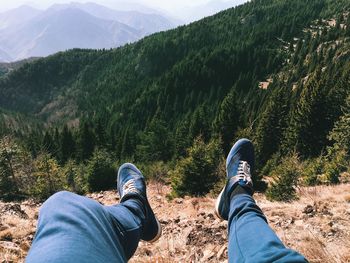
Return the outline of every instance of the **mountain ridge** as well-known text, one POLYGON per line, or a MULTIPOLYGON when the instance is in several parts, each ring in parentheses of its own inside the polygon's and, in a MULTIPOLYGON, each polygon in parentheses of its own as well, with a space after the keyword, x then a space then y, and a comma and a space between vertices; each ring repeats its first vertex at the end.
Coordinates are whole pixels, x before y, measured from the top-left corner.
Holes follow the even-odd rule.
POLYGON ((127 43, 133 42, 147 35, 160 31, 174 27, 174 24, 164 17, 158 14, 143 14, 139 12, 123 11, 117 11, 95 4, 83 4, 74 3, 70 4, 55 5, 43 11, 24 6, 0 14, 0 25, 3 25, 0 38, 0 46, 3 50, 0 58, 4 61, 13 61, 35 56, 46 56, 61 51, 74 48, 93 48, 97 49, 118 47, 127 43), (76 10, 75 18, 71 16, 72 10, 76 10), (57 16, 61 17, 61 21, 57 21, 57 16), (19 17, 24 18, 19 21, 19 17), (77 28, 74 32, 72 28, 77 28), (88 26, 92 26, 89 30, 88 26))

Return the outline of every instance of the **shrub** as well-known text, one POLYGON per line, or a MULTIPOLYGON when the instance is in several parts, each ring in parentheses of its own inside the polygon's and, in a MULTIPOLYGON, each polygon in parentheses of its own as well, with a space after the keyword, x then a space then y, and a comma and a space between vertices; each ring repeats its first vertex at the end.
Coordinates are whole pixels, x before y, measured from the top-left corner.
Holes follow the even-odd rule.
POLYGON ((161 183, 166 183, 168 178, 169 165, 168 164, 163 162, 164 161, 159 161, 155 162, 138 164, 137 166, 139 167, 146 179, 161 183))
POLYGON ((218 177, 218 181, 216 182, 214 186, 210 191, 210 196, 214 198, 215 198, 219 195, 223 188, 226 184, 227 180, 226 171, 226 159, 223 157, 225 156, 221 156, 218 164, 216 172, 218 177))
POLYGON ((348 165, 347 156, 347 152, 344 150, 340 150, 339 148, 339 150, 331 152, 330 150, 328 157, 327 155, 327 161, 325 162, 324 171, 325 172, 321 179, 322 183, 333 184, 339 183, 339 179, 341 172, 343 172, 347 170, 348 165))
POLYGON ((59 170, 60 168, 56 160, 52 158, 50 154, 45 153, 41 153, 34 161, 34 171, 33 175, 35 179, 35 183, 31 189, 31 195, 40 199, 45 199, 57 192, 65 189, 65 182, 64 178, 60 176, 59 170))
POLYGON ((274 154, 266 163, 263 167, 259 172, 262 175, 260 176, 265 176, 271 174, 271 173, 281 162, 281 158, 280 154, 274 154))
POLYGON ((206 144, 200 136, 194 140, 192 147, 188 148, 188 157, 185 158, 179 161, 171 175, 173 191, 173 195, 177 196, 192 195, 196 196, 207 194, 219 180, 218 171, 218 167, 222 153, 219 140, 213 140, 206 144))
POLYGON ((62 178, 64 178, 65 182, 65 188, 70 191, 80 194, 84 194, 87 192, 88 188, 86 174, 86 166, 83 164, 77 165, 73 160, 69 160, 66 164, 61 170, 60 173, 62 178))
POLYGON ((313 186, 317 185, 321 183, 320 178, 322 174, 324 167, 324 163, 323 156, 322 156, 315 158, 304 162, 304 163, 301 176, 302 176, 303 184, 307 186, 313 186))
POLYGON ((297 198, 295 189, 297 185, 300 174, 300 163, 297 154, 293 154, 290 156, 288 156, 282 159, 281 164, 276 167, 271 173, 273 181, 269 187, 266 194, 269 200, 282 201, 290 201, 297 198))
POLYGON ((91 191, 96 191, 107 190, 113 188, 116 180, 116 175, 115 168, 109 154, 103 150, 95 150, 92 157, 89 161, 87 167, 87 179, 88 189, 91 191))
POLYGON ((29 153, 19 146, 17 142, 11 137, 5 137, 0 139, 0 198, 3 199, 12 200, 24 197, 28 194, 28 189, 30 189, 32 178, 32 160, 30 157, 29 153))

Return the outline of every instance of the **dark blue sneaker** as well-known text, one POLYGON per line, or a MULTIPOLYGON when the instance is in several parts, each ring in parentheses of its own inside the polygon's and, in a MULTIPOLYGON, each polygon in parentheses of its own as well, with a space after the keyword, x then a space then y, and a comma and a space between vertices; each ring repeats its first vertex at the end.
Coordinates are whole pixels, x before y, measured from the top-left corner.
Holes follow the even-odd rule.
POLYGON ((158 220, 154 214, 152 209, 148 201, 146 193, 146 186, 144 178, 142 174, 135 165, 129 163, 125 163, 119 168, 117 182, 117 189, 120 195, 120 202, 123 202, 129 199, 134 198, 141 201, 144 206, 145 215, 145 219, 143 223, 143 229, 141 239, 148 242, 154 242, 158 240, 161 236, 162 230, 161 226, 158 220))
POLYGON ((254 168, 254 149, 252 144, 250 140, 246 139, 241 139, 236 142, 232 148, 229 153, 226 161, 227 183, 218 197, 216 201, 215 210, 216 215, 220 218, 224 220, 228 220, 230 205, 231 195, 235 188, 239 185, 245 189, 249 193, 253 194, 253 185, 252 181, 251 174, 254 168))

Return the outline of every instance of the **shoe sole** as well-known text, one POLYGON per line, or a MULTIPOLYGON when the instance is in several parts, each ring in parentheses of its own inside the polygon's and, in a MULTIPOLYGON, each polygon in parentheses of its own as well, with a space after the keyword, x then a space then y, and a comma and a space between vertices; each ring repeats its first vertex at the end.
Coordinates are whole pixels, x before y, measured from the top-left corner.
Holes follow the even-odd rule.
POLYGON ((158 231, 156 236, 151 240, 149 241, 145 241, 149 243, 153 243, 155 242, 161 237, 162 233, 162 227, 157 218, 156 217, 156 222, 158 227, 158 231))
POLYGON ((225 188, 225 186, 223 189, 216 200, 215 207, 215 214, 219 219, 224 220, 221 216, 219 212, 219 207, 222 195, 223 195, 225 188))

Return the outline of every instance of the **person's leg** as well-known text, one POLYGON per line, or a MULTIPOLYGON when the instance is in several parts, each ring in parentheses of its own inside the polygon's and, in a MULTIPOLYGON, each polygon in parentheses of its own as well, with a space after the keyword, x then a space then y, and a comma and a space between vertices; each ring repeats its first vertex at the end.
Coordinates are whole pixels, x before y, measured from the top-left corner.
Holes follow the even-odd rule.
POLYGON ((26 262, 113 262, 124 262, 131 257, 137 247, 141 234, 141 220, 139 216, 131 211, 130 206, 142 214, 142 210, 137 202, 133 200, 129 200, 123 204, 115 206, 106 207, 91 199, 67 192, 60 192, 49 198, 43 205, 40 211, 37 231, 32 246, 26 259, 26 262))
POLYGON ((229 246, 228 248, 229 262, 308 262, 303 256, 292 250, 285 247, 281 241, 267 223, 265 216, 257 205, 252 197, 254 192, 251 174, 254 168, 254 149, 252 143, 246 139, 240 139, 232 148, 226 160, 227 182, 225 186, 217 199, 215 206, 216 215, 221 219, 229 221, 229 246))
POLYGON ((133 164, 126 164, 121 166, 118 172, 117 188, 121 198, 121 204, 113 206, 104 206, 91 199, 67 192, 60 192, 49 198, 43 205, 40 211, 37 231, 31 248, 25 262, 50 262, 54 263, 59 262, 67 263, 84 262, 90 263, 109 262, 125 262, 134 254, 140 239, 150 242, 156 241, 161 236, 161 227, 150 206, 147 199, 144 178, 140 171, 133 164))
POLYGON ((229 224, 229 244, 228 248, 229 260, 231 262, 281 262, 286 263, 307 262, 307 260, 301 255, 295 251, 285 247, 274 231, 270 228, 262 211, 256 204, 253 198, 248 194, 241 193, 233 196, 230 203, 229 224))

